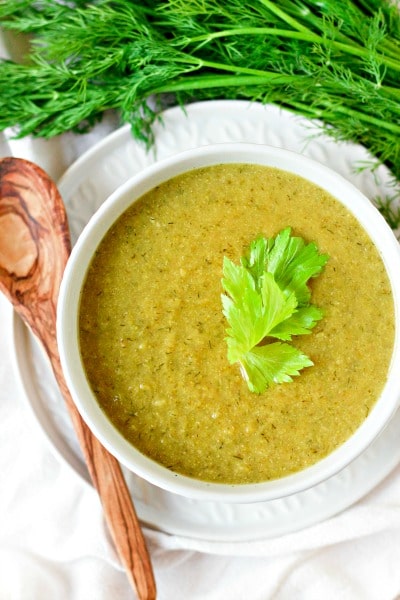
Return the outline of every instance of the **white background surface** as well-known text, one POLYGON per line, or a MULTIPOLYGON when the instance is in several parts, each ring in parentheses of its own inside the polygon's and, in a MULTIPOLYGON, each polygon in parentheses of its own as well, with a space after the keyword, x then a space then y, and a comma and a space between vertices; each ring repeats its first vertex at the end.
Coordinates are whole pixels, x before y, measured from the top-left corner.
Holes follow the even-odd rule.
MULTIPOLYGON (((106 531, 98 499, 93 489, 55 456, 31 412, 13 368, 11 348, 11 325, 9 308, 4 299, 0 298, 0 600, 92 600, 126 599, 135 597, 115 556, 106 531)), ((146 529, 160 600, 167 600, 290 600, 294 599, 393 600, 400 595, 400 470, 398 466, 375 490, 339 515, 301 531, 271 539, 251 548, 245 543, 235 545, 235 550, 225 554, 193 550, 178 538, 146 529)), ((88 136, 77 139, 69 134, 51 142, 25 140, 10 143, 12 153, 36 161, 56 178, 86 149, 116 126, 112 119, 88 136)))

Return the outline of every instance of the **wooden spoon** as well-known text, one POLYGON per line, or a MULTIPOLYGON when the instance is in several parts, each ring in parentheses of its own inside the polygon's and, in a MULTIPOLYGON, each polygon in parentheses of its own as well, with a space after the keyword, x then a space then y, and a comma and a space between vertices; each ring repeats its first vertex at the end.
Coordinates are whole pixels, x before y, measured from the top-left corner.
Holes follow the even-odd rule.
POLYGON ((99 494, 109 528, 117 550, 140 600, 156 598, 156 590, 152 567, 141 528, 125 481, 119 463, 97 440, 81 417, 67 388, 62 371, 56 341, 56 311, 59 288, 64 269, 71 250, 69 230, 63 202, 55 184, 41 168, 26 160, 14 158, 4 158, 0 163, 0 289, 13 304, 17 312, 43 344, 51 363, 57 381, 66 403, 93 482, 99 494))

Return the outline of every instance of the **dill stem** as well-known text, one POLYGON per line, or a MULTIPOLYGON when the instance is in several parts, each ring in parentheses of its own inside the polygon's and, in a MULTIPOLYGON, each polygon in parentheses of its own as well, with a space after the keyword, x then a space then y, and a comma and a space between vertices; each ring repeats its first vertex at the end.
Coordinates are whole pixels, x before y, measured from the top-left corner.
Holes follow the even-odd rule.
POLYGON ((306 33, 270 27, 241 27, 237 28, 222 30, 189 38, 189 42, 194 42, 203 41, 208 42, 218 38, 224 37, 246 35, 272 35, 276 37, 286 37, 288 38, 311 42, 320 40, 319 36, 311 32, 306 33))
MULTIPOLYGON (((322 45, 326 44, 325 38, 322 38, 303 25, 279 8, 275 3, 268 0, 259 0, 266 8, 296 30, 305 34, 318 37, 318 42, 322 45)), ((351 44, 330 40, 330 41, 336 48, 345 52, 361 58, 365 58, 368 56, 368 52, 362 46, 351 44)), ((393 59, 380 53, 377 53, 377 58, 381 59, 384 64, 396 71, 400 71, 400 62, 398 58, 398 54, 393 57, 393 59)), ((341 37, 349 41, 345 36, 341 37)))
POLYGON ((398 62, 399 62, 400 50, 400 45, 394 43, 390 40, 384 39, 381 43, 381 45, 384 50, 388 55, 390 54, 392 58, 398 62))
MULTIPOLYGON (((399 58, 400 47, 396 40, 385 37, 381 42, 380 40, 379 49, 384 57, 390 55, 395 60, 395 64, 398 64, 399 58)), ((309 8, 303 5, 302 6, 304 12, 302 16, 310 22, 314 28, 317 28, 320 32, 324 33, 325 29, 325 24, 323 18, 316 17, 311 13, 309 8)), ((346 45, 352 46, 356 44, 360 49, 362 46, 341 32, 339 27, 335 32, 338 43, 340 41, 346 45)), ((370 7, 365 7, 369 10, 370 10, 370 7)), ((289 20, 284 19, 286 23, 289 20)), ((292 20, 290 21, 293 23, 296 21, 292 20)), ((278 14, 276 10, 274 14, 278 14)), ((281 13, 281 18, 283 18, 281 13)))
POLYGON ((387 93, 387 94, 392 96, 396 98, 396 99, 400 98, 400 88, 395 88, 390 86, 382 85, 379 87, 387 93))
MULTIPOLYGON (((190 38, 184 43, 203 42, 207 43, 218 38, 245 35, 268 35, 272 36, 298 40, 318 44, 325 46, 329 44, 338 50, 351 55, 366 59, 369 53, 363 47, 353 44, 353 45, 329 39, 324 38, 308 30, 302 31, 295 31, 266 27, 243 27, 223 30, 190 38)), ((383 64, 397 71, 400 71, 400 61, 378 53, 377 58, 381 60, 383 64)))
MULTIPOLYGON (((400 135, 400 126, 397 125, 391 122, 381 120, 380 118, 376 118, 366 114, 363 112, 348 108, 338 104, 333 107, 334 113, 340 113, 370 124, 374 125, 387 130, 396 135, 400 135)), ((291 100, 287 103, 293 107, 293 108, 301 111, 304 115, 321 120, 325 120, 332 115, 332 103, 321 101, 317 107, 315 107, 291 100)))
MULTIPOLYGON (((352 46, 338 42, 332 41, 333 45, 338 49, 346 53, 363 58, 368 58, 368 51, 361 47, 357 45, 352 46)), ((389 57, 377 52, 375 57, 379 60, 385 65, 396 71, 400 72, 400 60, 393 60, 389 57)))
MULTIPOLYGON (((394 123, 386 121, 384 121, 378 117, 374 117, 366 114, 361 111, 357 111, 353 109, 348 108, 342 105, 337 105, 339 106, 335 106, 335 111, 341 113, 345 115, 353 118, 357 118, 369 124, 372 124, 378 127, 380 127, 398 135, 400 135, 400 127, 394 123)), ((327 107, 329 107, 329 103, 323 102, 327 107)))
POLYGON ((216 70, 229 71, 229 72, 238 73, 249 75, 260 76, 265 76, 266 72, 263 70, 249 68, 245 67, 241 67, 236 65, 230 65, 225 63, 221 63, 205 60, 199 57, 193 57, 187 53, 185 57, 175 57, 176 62, 187 64, 188 63, 198 67, 199 68, 208 68, 216 70))
POLYGON ((281 9, 273 2, 269 0, 258 0, 263 5, 272 13, 277 16, 286 23, 292 27, 296 30, 304 33, 308 33, 313 34, 308 28, 304 26, 281 9))
MULTIPOLYGON (((272 72, 265 71, 260 75, 211 75, 183 76, 155 88, 148 93, 153 94, 168 93, 199 89, 208 89, 220 87, 260 86, 267 84, 288 84, 293 83, 293 75, 283 75, 272 72)), ((295 76, 298 78, 302 77, 305 85, 312 85, 313 79, 307 76, 295 76)))
MULTIPOLYGON (((154 89, 150 92, 151 94, 170 93, 188 90, 209 89, 221 87, 237 87, 246 86, 255 87, 267 84, 272 85, 283 85, 299 83, 301 76, 303 85, 310 85, 313 81, 312 77, 304 76, 281 75, 274 73, 266 72, 262 75, 258 76, 212 75, 204 75, 180 77, 154 89)), ((348 108, 338 103, 334 108, 334 112, 342 114, 379 127, 400 136, 400 127, 394 123, 382 120, 378 117, 374 117, 363 112, 348 108)), ((303 113, 319 119, 327 118, 326 111, 332 112, 332 103, 321 100, 316 108, 300 103, 296 103, 288 100, 288 104, 301 109, 303 113)))

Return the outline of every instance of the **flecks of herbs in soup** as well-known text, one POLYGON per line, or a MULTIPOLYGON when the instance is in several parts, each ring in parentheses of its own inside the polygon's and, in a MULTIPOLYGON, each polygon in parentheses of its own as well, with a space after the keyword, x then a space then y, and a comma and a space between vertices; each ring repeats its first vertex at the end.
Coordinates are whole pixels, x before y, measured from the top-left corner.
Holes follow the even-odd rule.
POLYGON ((338 201, 313 184, 297 176, 273 168, 250 165, 222 165, 198 169, 175 178, 150 191, 123 214, 102 241, 89 268, 82 295, 80 313, 80 345, 87 376, 102 409, 119 430, 140 451, 174 471, 208 481, 236 483, 257 482, 281 477, 312 465, 345 441, 365 419, 385 384, 394 340, 394 311, 389 281, 377 250, 354 217, 338 201), (291 382, 270 387, 261 396, 250 392, 236 365, 228 364, 225 337, 226 324, 221 309, 221 270, 224 255, 237 262, 250 242, 260 234, 270 237, 289 224, 295 235, 317 243, 319 249, 330 257, 323 273, 311 283, 313 302, 324 310, 324 317, 310 334, 292 340, 315 364, 291 382))

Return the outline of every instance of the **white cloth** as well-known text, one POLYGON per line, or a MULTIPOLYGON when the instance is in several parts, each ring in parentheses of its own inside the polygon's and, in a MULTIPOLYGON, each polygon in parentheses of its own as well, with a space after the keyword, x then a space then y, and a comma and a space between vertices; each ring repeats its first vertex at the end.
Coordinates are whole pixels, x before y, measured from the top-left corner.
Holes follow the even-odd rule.
MULTIPOLYGON (((55 456, 26 401, 14 371, 10 351, 12 340, 10 316, 6 299, 0 297, 0 600, 122 600, 134 598, 134 594, 115 555, 104 524, 101 508, 95 491, 55 456)), ((239 543, 214 546, 147 529, 145 533, 151 554, 160 600, 322 600, 393 600, 400 596, 400 466, 375 490, 352 507, 332 518, 302 531, 254 543, 239 543)), ((0 149, 3 156, 9 152, 35 161, 56 178, 86 149, 116 126, 112 118, 85 136, 66 135, 50 142, 29 139, 10 142, 10 149, 1 140, 0 149)))

